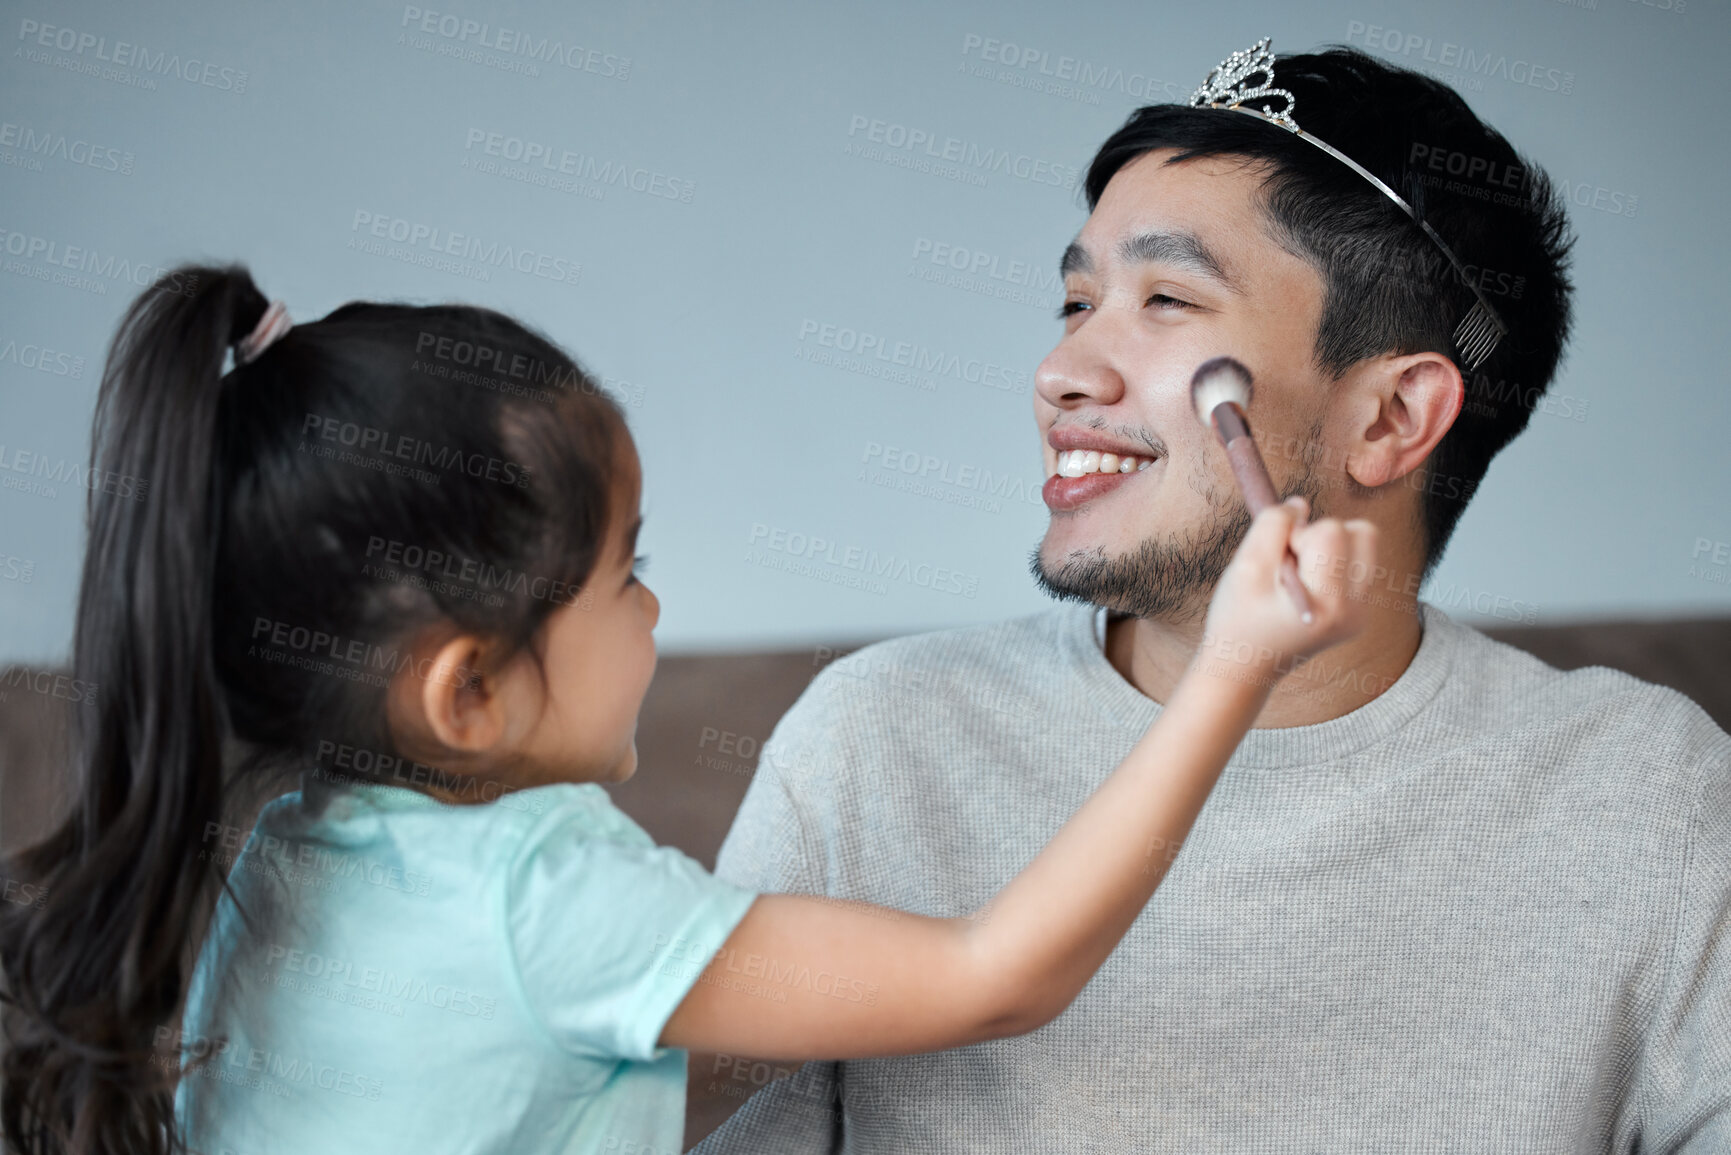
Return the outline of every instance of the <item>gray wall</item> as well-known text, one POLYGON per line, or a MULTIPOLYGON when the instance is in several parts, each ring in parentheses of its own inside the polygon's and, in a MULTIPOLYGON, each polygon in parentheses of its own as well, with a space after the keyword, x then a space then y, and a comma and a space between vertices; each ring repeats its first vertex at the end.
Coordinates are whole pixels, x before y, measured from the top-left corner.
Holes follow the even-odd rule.
POLYGON ((0 659, 54 660, 68 652, 81 549, 83 491, 64 475, 84 461, 103 348, 122 309, 156 268, 190 258, 239 259, 302 320, 357 297, 476 301, 521 315, 570 348, 625 401, 646 465, 648 579, 662 596, 665 650, 824 644, 1009 616, 1044 605, 1025 568, 1044 521, 1030 393, 1032 371, 1057 337, 1055 259, 1085 216, 1071 181, 1099 143, 1138 103, 1185 98, 1220 57, 1267 34, 1283 52, 1344 40, 1453 78, 1474 106, 1570 188, 1578 234, 1579 332, 1552 401, 1494 466, 1429 592, 1459 616, 1547 621, 1607 615, 1721 614, 1731 610, 1731 404, 1724 385, 1727 135, 1712 78, 1731 26, 1722 5, 1696 0, 1249 4, 590 3, 157 3, 33 0, 6 5, 0 98, 0 659), (846 565, 769 568, 801 558, 761 546, 813 540, 908 559, 908 576, 854 588, 846 565), (435 267, 432 242, 389 240, 391 231, 467 236, 539 258, 543 268, 435 267), (908 454, 940 479, 897 489, 908 454), (502 27, 522 46, 559 45, 557 60, 500 47, 502 27), (899 352, 941 368, 881 374, 899 352), (520 148, 544 150, 554 169, 510 163, 520 148))

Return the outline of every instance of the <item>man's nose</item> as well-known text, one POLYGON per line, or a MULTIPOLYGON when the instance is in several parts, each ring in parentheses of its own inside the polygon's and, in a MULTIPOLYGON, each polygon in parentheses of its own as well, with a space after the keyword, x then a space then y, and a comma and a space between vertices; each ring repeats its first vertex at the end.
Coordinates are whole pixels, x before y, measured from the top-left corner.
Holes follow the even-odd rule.
POLYGON ((1035 374, 1036 394, 1041 401, 1060 410, 1087 404, 1110 405, 1119 400, 1125 392, 1125 381, 1119 370, 1112 324, 1107 315, 1097 315, 1063 338, 1041 363, 1035 374))

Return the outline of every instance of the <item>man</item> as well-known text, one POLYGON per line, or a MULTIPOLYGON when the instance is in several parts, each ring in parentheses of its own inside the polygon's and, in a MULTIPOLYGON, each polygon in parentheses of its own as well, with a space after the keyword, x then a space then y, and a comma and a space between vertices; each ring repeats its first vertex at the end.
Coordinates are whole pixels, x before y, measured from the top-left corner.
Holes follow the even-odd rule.
POLYGON ((825 670, 777 728, 717 863, 720 876, 755 889, 819 893, 950 916, 975 910, 1037 851, 1141 734, 1199 646, 1208 596, 1249 522, 1218 442, 1191 410, 1189 376, 1208 357, 1232 354, 1255 374, 1251 419, 1279 491, 1306 495, 1317 512, 1376 521, 1386 566, 1362 637, 1285 677, 1202 811, 1163 884, 1116 954, 1064 1015, 1034 1034, 946 1053, 805 1067, 759 1093, 700 1151, 922 1155, 937 1152, 1318 1151, 1722 1152, 1731 1146, 1731 740, 1684 696, 1602 668, 1563 674, 1415 600, 1492 457, 1521 430, 1556 368, 1569 326, 1568 227, 1548 181, 1445 86, 1346 49, 1272 60, 1239 53, 1192 103, 1142 108, 1101 148, 1085 180, 1091 216, 1065 255, 1065 332, 1035 376, 1051 523, 1032 561, 1040 584, 1073 604, 1012 622, 879 643, 825 670))

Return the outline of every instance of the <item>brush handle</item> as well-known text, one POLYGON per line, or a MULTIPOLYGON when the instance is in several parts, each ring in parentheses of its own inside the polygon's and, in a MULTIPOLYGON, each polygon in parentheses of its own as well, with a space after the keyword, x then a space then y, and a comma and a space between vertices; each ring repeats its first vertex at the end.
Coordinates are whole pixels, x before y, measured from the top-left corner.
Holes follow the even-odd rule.
MULTIPOLYGON (((1264 462, 1251 435, 1245 415, 1236 403, 1227 401, 1216 406, 1212 413, 1212 423, 1226 451, 1233 472, 1252 516, 1279 501, 1264 462)), ((1311 602, 1300 578, 1296 558, 1289 547, 1281 567, 1280 578, 1305 622, 1310 622, 1313 617, 1311 602)))

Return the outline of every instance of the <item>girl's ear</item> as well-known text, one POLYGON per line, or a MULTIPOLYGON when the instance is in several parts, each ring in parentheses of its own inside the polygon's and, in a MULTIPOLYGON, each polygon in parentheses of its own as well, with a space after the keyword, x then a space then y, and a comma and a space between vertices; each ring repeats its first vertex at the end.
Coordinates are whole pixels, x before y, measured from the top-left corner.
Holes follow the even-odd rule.
POLYGON ((391 696, 396 704, 391 720, 410 748, 426 745, 461 755, 484 755, 495 751, 509 731, 506 696, 498 678, 482 672, 483 643, 473 635, 459 635, 443 642, 430 652, 418 650, 411 668, 401 671, 391 696))

